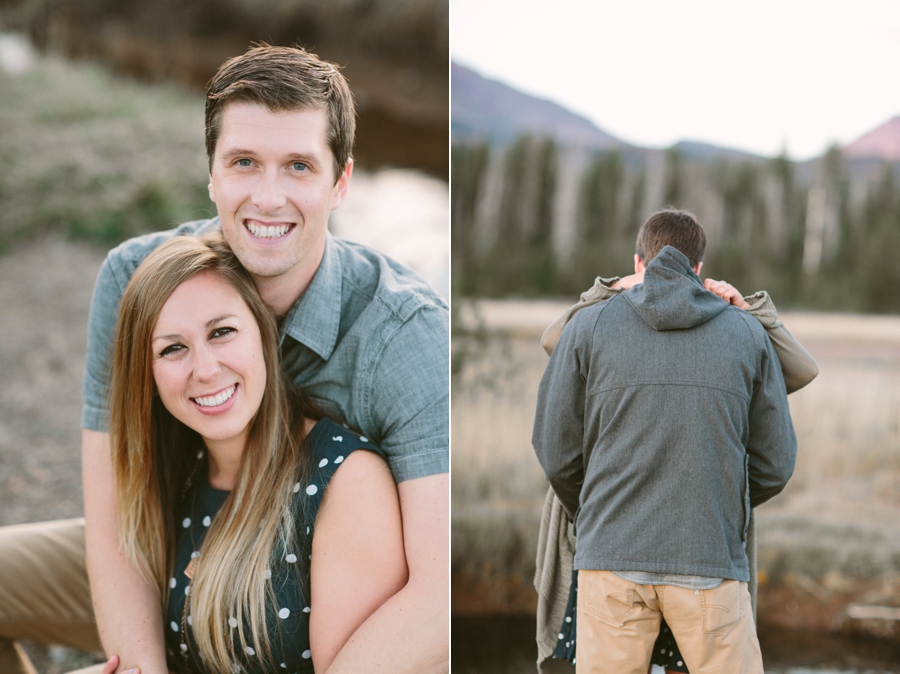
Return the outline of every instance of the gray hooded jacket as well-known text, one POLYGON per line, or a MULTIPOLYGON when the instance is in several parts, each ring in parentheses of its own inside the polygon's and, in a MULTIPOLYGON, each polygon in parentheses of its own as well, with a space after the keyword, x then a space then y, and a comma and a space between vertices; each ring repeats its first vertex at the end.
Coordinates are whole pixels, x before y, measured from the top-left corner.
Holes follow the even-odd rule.
POLYGON ((539 389, 533 439, 535 451, 547 477, 577 528, 575 568, 617 571, 640 571, 749 580, 745 543, 750 510, 782 491, 794 469, 796 446, 780 365, 763 327, 755 319, 705 290, 683 253, 667 245, 647 267, 643 283, 607 301, 581 310, 567 325, 547 367, 539 389))

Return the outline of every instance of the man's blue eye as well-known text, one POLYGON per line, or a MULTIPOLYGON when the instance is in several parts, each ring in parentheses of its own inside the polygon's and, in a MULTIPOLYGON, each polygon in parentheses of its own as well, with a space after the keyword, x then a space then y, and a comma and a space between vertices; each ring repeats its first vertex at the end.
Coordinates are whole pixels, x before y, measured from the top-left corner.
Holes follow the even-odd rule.
POLYGON ((299 171, 304 171, 308 168, 306 164, 302 162, 294 162, 292 165, 294 170, 299 171))
POLYGON ((247 159, 239 159, 236 163, 240 166, 246 167, 251 165, 251 160, 247 159))

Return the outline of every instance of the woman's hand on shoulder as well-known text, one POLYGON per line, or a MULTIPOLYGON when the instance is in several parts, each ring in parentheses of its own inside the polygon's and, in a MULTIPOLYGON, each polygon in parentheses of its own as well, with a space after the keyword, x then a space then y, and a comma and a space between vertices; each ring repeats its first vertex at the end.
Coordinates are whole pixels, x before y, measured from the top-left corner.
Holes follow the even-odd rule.
POLYGON ((356 629, 386 601, 404 587, 409 578, 403 542, 398 492, 389 468, 383 459, 373 452, 358 450, 349 454, 329 482, 316 520, 312 551, 311 584, 310 642, 315 671, 325 671, 356 629))
POLYGON ((707 278, 703 282, 704 288, 708 291, 713 293, 733 305, 744 310, 748 309, 750 305, 746 302, 740 292, 730 284, 724 281, 719 281, 707 278))

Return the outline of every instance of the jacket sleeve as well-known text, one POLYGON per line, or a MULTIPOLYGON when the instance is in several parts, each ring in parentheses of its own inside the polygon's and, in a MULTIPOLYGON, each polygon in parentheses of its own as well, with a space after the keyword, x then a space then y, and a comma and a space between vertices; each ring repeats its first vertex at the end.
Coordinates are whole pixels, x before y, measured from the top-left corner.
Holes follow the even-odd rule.
POLYGON ((590 354, 590 337, 585 324, 577 315, 566 327, 549 361, 539 387, 532 442, 539 462, 552 488, 559 498, 570 519, 574 520, 579 506, 581 488, 584 480, 583 451, 585 384, 582 367, 584 358, 590 354))
POLYGON ((786 392, 780 363, 770 340, 763 339, 763 350, 760 367, 761 373, 750 404, 749 417, 749 439, 747 448, 748 458, 750 505, 755 507, 774 497, 783 490, 792 474, 796 460, 797 444, 786 396, 786 392))

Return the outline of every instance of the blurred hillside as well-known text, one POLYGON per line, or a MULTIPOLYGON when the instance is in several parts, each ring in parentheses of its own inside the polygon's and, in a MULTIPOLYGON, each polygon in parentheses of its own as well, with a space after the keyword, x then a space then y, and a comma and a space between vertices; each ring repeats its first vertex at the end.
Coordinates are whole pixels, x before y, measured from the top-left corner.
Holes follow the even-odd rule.
POLYGON ((560 142, 596 149, 625 148, 625 143, 597 127, 592 122, 569 111, 555 103, 529 96, 499 82, 486 79, 466 67, 453 63, 451 67, 451 128, 454 142, 473 142, 484 141, 505 146, 524 133, 553 137, 560 142))
POLYGON ((297 43, 342 66, 357 100, 359 117, 356 156, 360 164, 369 168, 390 166, 422 169, 440 177, 447 178, 448 95, 448 7, 445 0, 336 0, 329 2, 294 0, 161 0, 150 3, 133 0, 0 0, 0 27, 27 34, 40 49, 73 58, 103 62, 118 72, 151 82, 174 81, 200 91, 223 60, 243 52, 254 41, 288 45, 297 43))
POLYGON ((796 162, 785 156, 766 158, 698 142, 683 142, 665 150, 632 147, 616 141, 601 147, 583 135, 586 121, 560 109, 548 116, 548 103, 454 67, 451 209, 454 291, 462 296, 574 296, 592 285, 594 277, 630 274, 637 228, 649 213, 669 204, 696 212, 709 237, 704 275, 727 279, 746 294, 766 288, 779 306, 873 312, 900 312, 900 295, 893 291, 900 279, 900 166, 891 153, 900 136, 900 127, 892 122, 843 150, 837 146, 813 161, 796 162), (476 82, 462 90, 480 93, 456 97, 457 82, 476 82), (505 126, 507 138, 494 131, 505 126))

